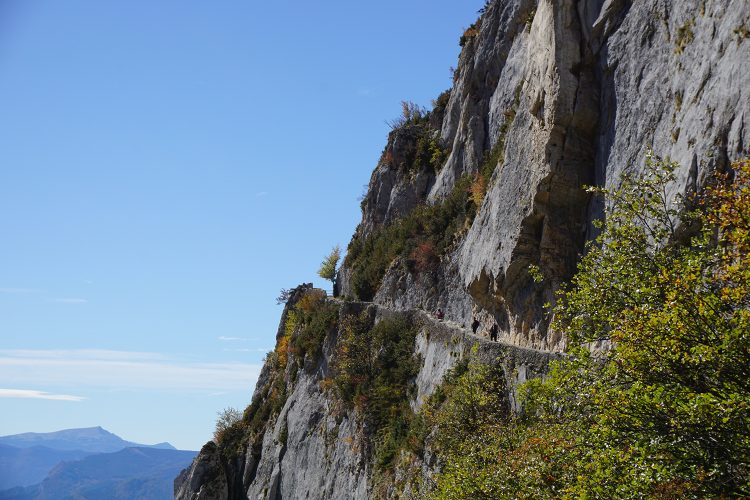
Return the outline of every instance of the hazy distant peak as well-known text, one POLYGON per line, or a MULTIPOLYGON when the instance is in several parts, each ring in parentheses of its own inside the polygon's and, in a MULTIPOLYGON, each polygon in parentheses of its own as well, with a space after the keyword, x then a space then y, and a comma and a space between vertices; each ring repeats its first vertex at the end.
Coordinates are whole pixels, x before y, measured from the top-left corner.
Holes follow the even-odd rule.
POLYGON ((163 449, 167 449, 176 450, 176 448, 168 442, 163 442, 148 446, 152 448, 163 449))
POLYGON ((58 450, 78 450, 95 453, 114 452, 130 447, 147 447, 163 449, 175 449, 170 443, 164 442, 153 445, 148 445, 127 441, 99 426, 93 427, 68 429, 47 433, 35 433, 31 432, 5 436, 0 437, 0 443, 21 448, 27 448, 35 446, 43 446, 58 450))

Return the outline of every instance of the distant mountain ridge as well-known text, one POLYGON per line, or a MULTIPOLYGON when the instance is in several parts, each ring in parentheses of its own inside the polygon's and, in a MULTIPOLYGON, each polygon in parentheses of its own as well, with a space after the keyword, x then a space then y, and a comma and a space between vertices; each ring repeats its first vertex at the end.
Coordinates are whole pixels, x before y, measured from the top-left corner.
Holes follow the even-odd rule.
POLYGON ((189 466, 197 452, 168 449, 132 447, 112 453, 91 455, 81 460, 60 463, 52 469, 46 479, 39 484, 23 488, 19 487, 0 492, 0 500, 55 500, 65 498, 84 498, 88 500, 127 500, 131 499, 152 500, 171 498, 173 494, 173 479, 183 468, 189 466))
POLYGON ((0 500, 32 500, 70 498, 102 499, 135 498, 148 500, 172 497, 172 478, 190 462, 197 452, 176 450, 172 445, 166 442, 150 445, 141 444, 125 440, 101 427, 69 429, 47 433, 25 433, 0 437, 0 500))
POLYGON ((26 433, 4 436, 0 436, 0 443, 18 448, 28 448, 34 446, 42 446, 56 450, 78 450, 91 453, 105 453, 114 452, 131 447, 166 449, 176 450, 171 444, 166 442, 150 445, 143 444, 127 441, 101 427, 68 429, 47 433, 26 433))

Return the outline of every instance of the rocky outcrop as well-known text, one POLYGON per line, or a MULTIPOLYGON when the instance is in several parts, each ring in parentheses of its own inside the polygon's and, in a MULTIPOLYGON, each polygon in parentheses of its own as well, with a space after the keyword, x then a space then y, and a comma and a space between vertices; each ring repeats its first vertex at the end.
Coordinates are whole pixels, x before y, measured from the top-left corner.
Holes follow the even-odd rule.
MULTIPOLYGON (((525 379, 545 374, 548 362, 565 348, 565 339, 551 330, 544 306, 575 270, 586 240, 596 235, 592 221, 603 216, 602 202, 586 194, 585 184, 616 188, 624 174, 642 174, 648 149, 679 163, 670 196, 700 189, 712 171, 725 169, 730 161, 747 154, 750 141, 750 88, 745 82, 750 60, 750 4, 744 0, 493 0, 474 26, 466 31, 452 89, 438 98, 433 112, 410 114, 393 128, 362 202, 362 220, 353 237, 360 253, 377 236, 387 239, 400 233, 385 233, 418 212, 450 202, 458 206, 434 218, 456 234, 441 235, 441 247, 425 246, 416 256, 401 248, 367 276, 369 303, 357 302, 356 270, 348 259, 338 274, 337 291, 349 301, 336 302, 339 316, 366 311, 376 322, 400 313, 419 326, 413 348, 420 369, 410 384, 409 403, 416 412, 458 360, 473 356, 485 363, 501 365, 509 403, 517 408, 514 387, 525 379), (501 344, 486 341, 488 325, 499 324, 501 344), (436 322, 423 311, 445 310, 447 322, 436 322), (474 316, 483 324, 476 337, 466 331, 474 316), (529 275, 529 265, 537 266, 545 278, 538 284, 529 275), (456 224, 444 223, 447 216, 460 218, 456 224)), ((375 489, 371 431, 362 415, 338 400, 329 383, 342 330, 341 322, 323 337, 320 357, 279 366, 278 358, 269 359, 261 374, 250 410, 264 417, 229 456, 210 443, 175 483, 176 498, 361 498, 417 494, 398 487, 399 477, 385 490, 375 489), (273 396, 279 408, 267 409, 273 396)), ((292 292, 276 340, 283 343, 290 308, 312 287, 308 285, 292 292)), ((418 219, 409 231, 430 237, 432 219, 418 219)), ((422 464, 411 464, 426 478, 436 466, 427 450, 422 464)), ((397 476, 409 475, 397 467, 397 476)))
POLYGON ((202 500, 231 498, 224 468, 219 452, 215 443, 209 441, 202 449, 192 464, 190 468, 183 470, 175 480, 174 485, 175 498, 179 498, 187 500, 202 500))
POLYGON ((419 141, 432 134, 426 124, 414 124, 397 127, 389 135, 386 147, 371 177, 370 185, 377 189, 369 189, 361 203, 363 215, 360 231, 368 233, 405 215, 425 201, 435 178, 435 173, 428 160, 419 162, 418 155, 423 152, 417 150, 419 141))
MULTIPOLYGON (((361 424, 353 413, 339 411, 336 400, 320 386, 323 381, 330 378, 330 363, 334 354, 338 331, 334 331, 323 340, 321 359, 311 367, 308 359, 307 366, 288 382, 289 396, 275 421, 270 423, 263 437, 260 455, 255 457, 249 456, 244 465, 244 484, 247 498, 326 498, 335 499, 366 498, 369 466, 363 454, 361 424)), ((343 304, 340 315, 352 314, 362 308, 343 304)))

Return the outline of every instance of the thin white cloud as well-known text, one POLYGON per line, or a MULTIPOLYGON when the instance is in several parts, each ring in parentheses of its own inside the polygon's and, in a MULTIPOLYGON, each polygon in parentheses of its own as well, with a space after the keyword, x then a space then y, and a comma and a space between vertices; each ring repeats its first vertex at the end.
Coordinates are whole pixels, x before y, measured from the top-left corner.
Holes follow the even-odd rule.
POLYGON ((263 348, 233 348, 235 349, 228 348, 224 348, 223 351, 230 352, 260 352, 264 353, 268 352, 273 349, 263 348))
POLYGON ((357 95, 362 97, 366 97, 372 94, 372 89, 364 87, 361 88, 357 89, 357 95))
POLYGON ((198 391, 209 390, 216 391, 251 390, 262 367, 258 364, 234 363, 196 363, 173 358, 156 353, 87 349, 77 350, 0 350, 0 380, 18 386, 46 386, 79 388, 93 388, 113 390, 175 390, 198 391))
POLYGON ((52 302, 68 304, 83 304, 88 303, 88 299, 78 298, 55 298, 51 299, 52 302))
POLYGON ((264 197, 268 195, 268 192, 266 191, 261 191, 256 193, 256 197, 264 197))
POLYGON ((165 355, 158 353, 134 351, 126 351, 99 349, 74 349, 42 350, 20 349, 0 349, 0 360, 4 357, 17 358, 33 358, 56 359, 69 360, 69 359, 92 360, 123 361, 142 361, 146 360, 151 361, 168 359, 165 355))
POLYGON ((10 389, 4 389, 0 388, 0 398, 12 398, 35 399, 66 401, 72 401, 76 402, 84 400, 86 398, 78 396, 62 394, 52 394, 47 392, 34 390, 10 389))
POLYGON ((250 340, 246 338, 227 336, 220 336, 216 338, 219 340, 226 341, 245 341, 250 340))
POLYGON ((0 288, 0 293, 9 294, 33 294, 42 292, 38 289, 28 288, 0 287, 0 288))

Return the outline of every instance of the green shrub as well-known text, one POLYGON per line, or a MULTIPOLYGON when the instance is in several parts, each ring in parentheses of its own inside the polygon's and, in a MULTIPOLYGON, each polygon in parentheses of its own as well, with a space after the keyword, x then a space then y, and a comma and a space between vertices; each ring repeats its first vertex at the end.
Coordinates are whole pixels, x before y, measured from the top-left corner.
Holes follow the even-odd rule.
POLYGON ((371 300, 378 288, 387 269, 398 256, 406 263, 416 248, 428 241, 438 258, 444 256, 455 241, 457 235, 466 230, 476 211, 476 206, 470 201, 468 189, 471 181, 468 176, 459 180, 452 191, 443 202, 432 205, 419 205, 408 215, 387 226, 376 229, 367 239, 357 235, 350 242, 346 259, 346 266, 351 272, 351 285, 355 296, 361 300, 371 300))
POLYGON ((320 358, 325 337, 335 329, 338 319, 338 305, 327 300, 325 292, 317 289, 309 289, 295 306, 293 314, 288 317, 293 319, 297 329, 292 338, 293 350, 300 364, 305 358, 309 353, 313 362, 320 358))
MULTIPOLYGON (((423 485, 422 489, 429 490, 434 486, 433 497, 442 499, 485 498, 501 498, 503 490, 497 487, 502 483, 495 480, 499 458, 511 437, 509 433, 511 420, 504 373, 501 367, 481 364, 473 358, 465 357, 447 373, 441 384, 412 420, 407 441, 409 451, 421 456, 428 436, 432 435, 431 448, 442 468, 433 485, 423 485)), ((508 493, 512 490, 509 484, 504 497, 512 497, 508 493)))
POLYGON ((433 109, 433 113, 443 114, 446 109, 449 102, 451 93, 451 89, 442 92, 437 98, 432 101, 433 109))
POLYGON ((402 448, 407 435, 413 415, 409 403, 414 388, 412 380, 419 371, 420 360, 414 356, 414 343, 418 329, 403 316, 383 319, 372 327, 372 319, 366 311, 357 316, 348 316, 342 320, 342 330, 333 364, 334 380, 339 395, 346 405, 360 411, 373 438, 375 464, 379 470, 391 468, 398 450, 402 448))
POLYGON ((438 172, 447 159, 450 150, 442 146, 437 132, 431 128, 429 121, 430 113, 416 121, 412 120, 398 127, 400 133, 405 136, 406 144, 411 145, 409 141, 413 141, 413 147, 405 146, 402 152, 404 161, 398 164, 393 163, 394 159, 392 145, 387 146, 383 153, 380 162, 405 171, 412 175, 427 170, 434 172, 438 172))
POLYGON ((217 420, 214 433, 214 442, 219 443, 223 441, 224 437, 228 430, 230 428, 241 421, 242 417, 242 412, 234 408, 228 407, 217 413, 217 420))

